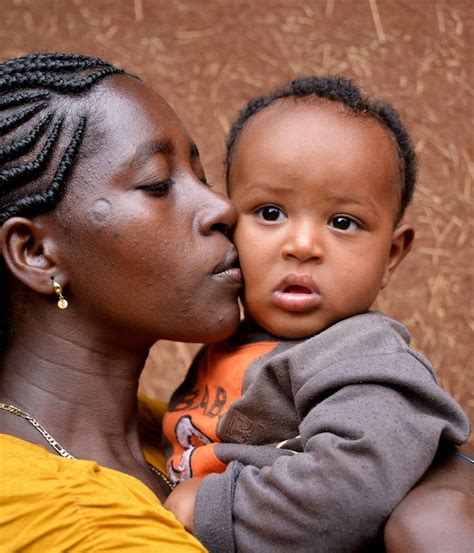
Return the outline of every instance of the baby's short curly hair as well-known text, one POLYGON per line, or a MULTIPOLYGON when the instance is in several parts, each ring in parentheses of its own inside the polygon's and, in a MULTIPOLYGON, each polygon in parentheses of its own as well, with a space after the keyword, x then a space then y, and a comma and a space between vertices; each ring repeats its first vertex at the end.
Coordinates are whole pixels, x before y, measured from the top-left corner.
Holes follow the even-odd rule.
POLYGON ((230 130, 227 141, 227 153, 225 161, 227 188, 229 191, 229 179, 235 145, 244 127, 253 116, 277 100, 289 98, 308 100, 314 98, 319 98, 340 103, 350 112, 357 116, 374 118, 392 135, 398 154, 401 177, 401 199, 398 220, 402 218, 405 211, 412 199, 416 180, 416 155, 410 137, 397 112, 388 102, 381 100, 374 101, 369 98, 350 80, 340 76, 327 76, 323 77, 309 76, 295 79, 263 96, 256 97, 250 100, 242 110, 230 130))

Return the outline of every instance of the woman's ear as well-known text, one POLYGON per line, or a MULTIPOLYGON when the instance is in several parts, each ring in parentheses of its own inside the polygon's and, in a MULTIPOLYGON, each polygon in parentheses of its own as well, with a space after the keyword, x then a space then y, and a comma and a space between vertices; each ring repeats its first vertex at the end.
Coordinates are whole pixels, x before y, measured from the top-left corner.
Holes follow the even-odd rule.
POLYGON ((397 226, 394 231, 392 237, 392 242, 389 256, 384 276, 381 285, 381 289, 386 288, 395 269, 408 253, 412 246, 415 235, 415 231, 413 227, 407 224, 402 224, 404 225, 397 226))
POLYGON ((55 239, 46 231, 46 226, 36 219, 32 220, 20 217, 13 217, 6 221, 0 231, 0 250, 9 271, 21 282, 26 286, 41 294, 55 293, 51 282, 54 279, 60 282, 63 287, 66 283, 64 274, 57 263, 55 239))

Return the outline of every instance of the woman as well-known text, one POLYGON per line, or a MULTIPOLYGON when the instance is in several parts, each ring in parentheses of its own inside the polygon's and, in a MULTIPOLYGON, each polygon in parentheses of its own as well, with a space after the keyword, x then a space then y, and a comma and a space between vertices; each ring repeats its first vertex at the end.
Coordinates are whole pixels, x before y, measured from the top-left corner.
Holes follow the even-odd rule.
POLYGON ((138 79, 98 59, 62 54, 39 54, 0 64, 0 219, 2 339, 0 382, 0 500, 1 540, 6 551, 29 550, 43 551, 156 550, 200 551, 204 550, 160 504, 171 491, 165 474, 159 471, 159 457, 140 448, 136 394, 139 376, 149 348, 158 338, 198 342, 224 339, 238 324, 237 296, 240 283, 240 270, 233 268, 236 254, 226 235, 236 216, 228 202, 208 189, 196 147, 168 104, 138 79))
POLYGON ((163 99, 136 79, 101 61, 80 56, 38 55, 8 62, 0 68, 1 114, 1 232, 4 346, 1 363, 1 403, 27 412, 45 428, 41 433, 14 410, 1 410, 2 491, 10 504, 2 506, 2 542, 11 551, 31 545, 38 550, 71 549, 94 551, 106 547, 138 548, 164 542, 195 551, 203 549, 159 503, 170 491, 166 475, 151 469, 142 453, 138 436, 136 391, 148 349, 157 338, 200 342, 228 335, 238 324, 237 294, 240 284, 240 270, 231 268, 237 256, 225 233, 236 217, 229 203, 208 188, 196 147, 179 120, 163 99), (61 455, 93 461, 73 461, 53 455, 59 450, 61 455), (19 532, 28 523, 29 531, 19 532))

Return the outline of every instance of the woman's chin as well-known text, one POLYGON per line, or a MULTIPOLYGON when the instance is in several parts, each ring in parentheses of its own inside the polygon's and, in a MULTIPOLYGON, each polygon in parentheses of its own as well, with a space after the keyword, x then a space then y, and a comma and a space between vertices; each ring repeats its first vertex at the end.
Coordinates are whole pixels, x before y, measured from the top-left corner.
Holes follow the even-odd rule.
POLYGON ((196 319, 197 323, 196 326, 199 326, 191 337, 191 332, 188 332, 186 337, 180 340, 184 342, 199 343, 212 343, 221 341, 232 335, 237 329, 240 322, 240 313, 237 305, 232 311, 226 314, 220 314, 215 322, 210 322, 206 325, 199 325, 198 318, 196 319))

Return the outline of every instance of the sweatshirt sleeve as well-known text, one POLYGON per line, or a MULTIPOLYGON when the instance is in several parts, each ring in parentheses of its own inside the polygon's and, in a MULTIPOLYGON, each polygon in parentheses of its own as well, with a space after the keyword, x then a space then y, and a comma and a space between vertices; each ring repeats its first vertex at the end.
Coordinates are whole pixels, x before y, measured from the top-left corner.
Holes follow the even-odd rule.
MULTIPOLYGON (((198 494, 195 513, 195 534, 211 552, 296 552, 319 551, 323 552, 376 551, 381 542, 384 521, 430 465, 441 439, 460 444, 469 435, 469 423, 462 410, 452 398, 438 386, 432 374, 412 352, 399 352, 342 359, 311 377, 299 374, 293 381, 295 406, 301 418, 300 430, 303 452, 278 458, 271 466, 259 468, 231 463, 225 473, 206 477, 198 494)), ((301 358, 294 365, 301 368, 301 358)))

